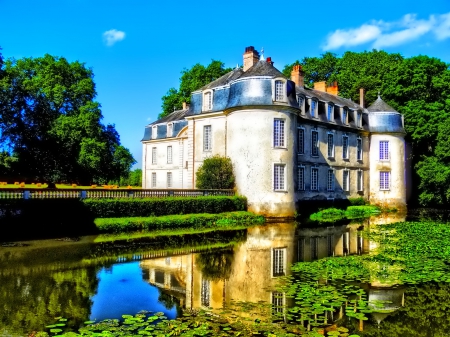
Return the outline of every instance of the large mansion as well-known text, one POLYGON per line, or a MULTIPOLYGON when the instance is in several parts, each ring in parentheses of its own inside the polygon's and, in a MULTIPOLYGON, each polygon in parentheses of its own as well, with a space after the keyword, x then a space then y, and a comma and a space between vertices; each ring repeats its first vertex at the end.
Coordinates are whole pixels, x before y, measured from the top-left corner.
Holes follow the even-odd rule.
POLYGON ((387 204, 401 206, 406 204, 404 125, 402 115, 385 103, 380 97, 368 108, 364 108, 364 92, 361 88, 360 104, 338 96, 338 85, 328 86, 325 82, 315 83, 313 90, 304 86, 302 66, 294 66, 289 80, 274 66, 270 58, 265 59, 252 47, 247 47, 244 54, 243 68, 237 68, 192 93, 190 105, 148 125, 143 140, 143 188, 154 189, 191 189, 196 187, 196 172, 206 158, 215 155, 228 156, 233 163, 237 194, 247 196, 249 210, 263 215, 285 217, 293 215, 301 200, 320 200, 364 197, 374 204, 387 204))

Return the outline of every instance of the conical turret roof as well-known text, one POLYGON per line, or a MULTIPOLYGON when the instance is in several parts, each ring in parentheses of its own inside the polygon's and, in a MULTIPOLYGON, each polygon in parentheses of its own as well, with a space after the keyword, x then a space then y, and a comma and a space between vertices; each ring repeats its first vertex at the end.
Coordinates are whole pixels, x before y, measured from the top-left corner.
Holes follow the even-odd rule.
POLYGON ((381 98, 379 94, 378 97, 376 101, 366 109, 370 112, 397 112, 395 109, 390 106, 385 102, 381 99, 381 98))

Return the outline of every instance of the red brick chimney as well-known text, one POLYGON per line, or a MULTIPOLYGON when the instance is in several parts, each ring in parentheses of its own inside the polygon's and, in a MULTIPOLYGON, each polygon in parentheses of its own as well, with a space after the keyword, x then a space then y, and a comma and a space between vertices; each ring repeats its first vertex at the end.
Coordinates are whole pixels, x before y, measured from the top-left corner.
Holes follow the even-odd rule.
POLYGON ((336 81, 334 82, 333 83, 333 84, 326 88, 326 92, 337 96, 338 94, 338 85, 336 81))
POLYGON ((302 70, 302 66, 297 64, 298 65, 294 65, 292 70, 291 73, 291 81, 293 81, 296 85, 300 87, 304 87, 304 71, 302 70))
POLYGON ((246 71, 259 61, 259 53, 255 50, 253 46, 250 46, 245 48, 245 51, 243 55, 243 68, 244 72, 246 71))

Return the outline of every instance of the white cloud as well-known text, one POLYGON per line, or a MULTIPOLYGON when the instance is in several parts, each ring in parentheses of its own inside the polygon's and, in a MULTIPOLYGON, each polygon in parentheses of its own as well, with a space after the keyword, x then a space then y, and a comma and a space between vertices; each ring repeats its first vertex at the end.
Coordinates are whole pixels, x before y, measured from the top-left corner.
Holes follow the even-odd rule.
POLYGON ((114 29, 110 29, 112 30, 105 31, 103 34, 103 38, 107 46, 111 46, 115 44, 117 42, 122 41, 125 37, 126 36, 125 32, 114 29))
POLYGON ((432 32, 439 41, 450 37, 450 13, 446 13, 438 16, 431 15, 427 20, 421 20, 417 19, 415 14, 406 14, 401 20, 392 22, 374 21, 361 25, 360 27, 348 29, 339 29, 329 34, 326 42, 323 48, 325 50, 329 50, 359 45, 372 42, 371 47, 378 49, 385 47, 397 46, 415 40, 428 33, 432 32))

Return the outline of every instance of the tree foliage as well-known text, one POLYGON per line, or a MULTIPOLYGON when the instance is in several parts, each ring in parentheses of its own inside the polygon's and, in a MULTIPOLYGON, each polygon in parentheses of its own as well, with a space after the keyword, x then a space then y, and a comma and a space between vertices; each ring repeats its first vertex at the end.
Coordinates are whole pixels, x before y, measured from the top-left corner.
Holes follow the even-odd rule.
POLYGON ((197 170, 196 175, 196 187, 200 189, 230 189, 234 187, 235 178, 233 172, 233 168, 231 160, 229 157, 224 157, 216 155, 212 157, 204 159, 202 166, 197 170))
POLYGON ((25 179, 52 182, 102 183, 127 175, 131 166, 135 161, 129 151, 120 144, 120 138, 114 126, 101 124, 102 114, 99 103, 94 100, 96 95, 93 71, 80 62, 69 62, 64 58, 47 55, 43 57, 6 60, 0 80, 0 146, 16 159, 11 168, 15 175, 25 179))
POLYGON ((340 58, 331 53, 326 53, 318 57, 306 57, 285 67, 283 73, 289 77, 294 64, 301 64, 305 74, 305 85, 312 87, 314 82, 325 81, 329 83, 337 81, 339 88, 339 95, 359 102, 359 89, 364 87, 365 91, 366 108, 375 101, 379 92, 386 102, 403 114, 405 121, 406 139, 412 146, 413 152, 412 163, 416 171, 414 177, 414 185, 418 190, 414 191, 417 199, 424 205, 438 204, 442 205, 450 201, 450 173, 447 168, 450 164, 450 147, 446 138, 450 115, 450 74, 449 65, 436 58, 425 56, 417 56, 406 59, 397 53, 388 53, 384 51, 373 50, 358 53, 354 52, 346 52, 340 58))
POLYGON ((210 64, 206 66, 206 67, 198 63, 189 69, 185 69, 181 72, 180 85, 178 89, 172 87, 168 91, 162 98, 162 111, 158 118, 161 118, 166 116, 175 110, 182 108, 182 103, 185 102, 190 103, 190 96, 192 92, 199 89, 205 85, 224 75, 232 69, 230 68, 224 68, 224 63, 217 60, 212 60, 210 64))

